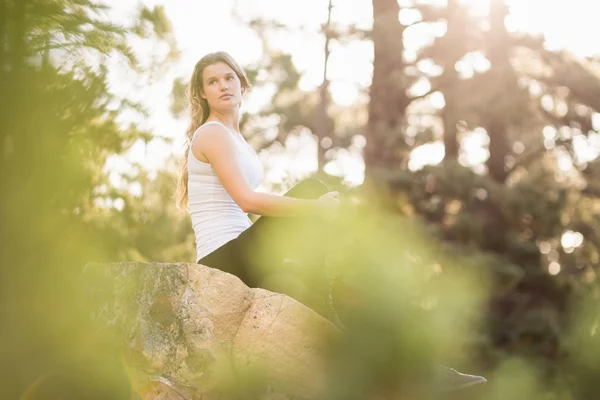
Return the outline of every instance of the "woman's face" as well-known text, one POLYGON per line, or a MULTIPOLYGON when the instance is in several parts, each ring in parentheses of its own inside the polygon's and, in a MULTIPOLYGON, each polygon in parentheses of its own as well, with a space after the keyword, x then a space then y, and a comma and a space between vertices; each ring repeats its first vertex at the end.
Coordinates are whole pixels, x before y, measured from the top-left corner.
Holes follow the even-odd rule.
POLYGON ((211 109, 223 110, 237 108, 241 104, 242 96, 241 82, 233 69, 227 64, 223 62, 218 62, 204 68, 202 77, 204 89, 202 95, 208 102, 211 109))

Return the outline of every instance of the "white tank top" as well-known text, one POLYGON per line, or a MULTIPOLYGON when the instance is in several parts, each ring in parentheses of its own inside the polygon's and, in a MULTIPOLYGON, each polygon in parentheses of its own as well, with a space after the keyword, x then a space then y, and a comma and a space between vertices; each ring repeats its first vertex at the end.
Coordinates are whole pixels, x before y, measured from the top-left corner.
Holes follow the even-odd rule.
MULTIPOLYGON (((230 196, 219 180, 209 163, 202 162, 195 157, 190 149, 188 156, 188 201, 190 214, 196 242, 196 261, 197 261, 238 236, 252 224, 249 217, 230 196)), ((193 143, 201 129, 208 124, 218 124, 224 127, 233 136, 236 147, 237 160, 245 176, 253 189, 257 188, 263 180, 263 168, 258 156, 240 133, 229 129, 224 125, 215 121, 209 121, 197 129, 192 138, 191 143, 193 143)))

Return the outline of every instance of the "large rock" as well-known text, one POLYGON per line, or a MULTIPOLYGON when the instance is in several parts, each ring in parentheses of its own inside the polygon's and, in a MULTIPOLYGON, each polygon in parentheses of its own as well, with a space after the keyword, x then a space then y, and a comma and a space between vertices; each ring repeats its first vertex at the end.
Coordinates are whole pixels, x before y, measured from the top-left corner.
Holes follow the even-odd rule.
POLYGON ((337 330, 330 322, 290 297, 260 289, 251 289, 235 276, 197 264, 115 263, 113 264, 87 264, 84 274, 84 285, 93 308, 94 318, 106 335, 116 340, 139 398, 148 399, 219 399, 234 394, 235 390, 261 390, 261 398, 284 399, 302 399, 314 397, 322 386, 324 377, 323 356, 327 341, 337 334, 337 330))

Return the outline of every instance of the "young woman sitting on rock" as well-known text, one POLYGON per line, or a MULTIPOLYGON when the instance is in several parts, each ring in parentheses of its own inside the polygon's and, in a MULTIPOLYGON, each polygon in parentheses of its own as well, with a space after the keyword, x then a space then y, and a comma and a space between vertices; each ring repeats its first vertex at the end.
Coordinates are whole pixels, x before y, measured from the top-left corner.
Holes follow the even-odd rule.
MULTIPOLYGON (((336 191, 330 191, 326 185, 314 178, 302 181, 283 196, 256 191, 264 176, 260 158, 240 133, 240 107, 243 96, 251 86, 243 70, 231 56, 223 51, 205 55, 195 66, 189 88, 191 122, 187 131, 187 145, 177 192, 177 206, 189 209, 196 240, 197 263, 236 275, 249 287, 261 287, 283 293, 295 298, 339 325, 328 296, 322 296, 327 290, 327 279, 311 280, 311 292, 317 296, 305 296, 308 291, 296 290, 296 286, 283 284, 276 278, 279 269, 286 269, 286 261, 293 260, 303 265, 314 265, 324 260, 326 227, 326 220, 335 214, 340 202, 336 191), (253 224, 247 214, 263 216, 253 224), (299 231, 303 233, 301 246, 297 240, 299 231)), ((485 378, 463 374, 445 368, 453 388, 485 382, 485 378)))

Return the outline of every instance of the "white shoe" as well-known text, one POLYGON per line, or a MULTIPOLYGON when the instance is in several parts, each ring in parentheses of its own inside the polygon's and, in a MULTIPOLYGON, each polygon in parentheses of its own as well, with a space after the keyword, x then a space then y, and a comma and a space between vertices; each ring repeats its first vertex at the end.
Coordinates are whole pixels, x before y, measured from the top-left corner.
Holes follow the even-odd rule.
POLYGON ((455 391, 476 385, 486 383, 487 379, 481 376, 472 375, 459 372, 451 368, 440 366, 436 378, 436 387, 445 392, 455 391))

